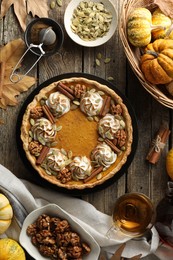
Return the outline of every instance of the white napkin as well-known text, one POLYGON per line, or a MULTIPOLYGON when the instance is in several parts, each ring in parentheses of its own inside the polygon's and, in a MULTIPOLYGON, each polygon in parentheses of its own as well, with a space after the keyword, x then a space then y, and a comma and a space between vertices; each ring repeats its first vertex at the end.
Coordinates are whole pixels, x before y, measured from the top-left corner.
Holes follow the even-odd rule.
POLYGON ((152 237, 149 243, 146 238, 134 240, 127 237, 118 231, 113 239, 109 239, 106 234, 111 225, 111 217, 99 211, 92 205, 78 198, 76 198, 54 191, 40 187, 25 180, 20 180, 7 169, 0 164, 0 192, 3 192, 9 199, 14 209, 15 217, 12 225, 6 233, 7 236, 16 239, 18 239, 21 227, 25 216, 33 210, 49 203, 54 203, 56 204, 65 210, 84 228, 93 236, 102 249, 107 255, 109 259, 122 243, 126 242, 126 246, 123 252, 123 256, 128 258, 142 253, 142 257, 156 252, 158 258, 161 254, 161 260, 173 260, 173 251, 171 257, 163 258, 165 257, 164 250, 159 245, 159 237, 155 227, 152 228, 152 237))

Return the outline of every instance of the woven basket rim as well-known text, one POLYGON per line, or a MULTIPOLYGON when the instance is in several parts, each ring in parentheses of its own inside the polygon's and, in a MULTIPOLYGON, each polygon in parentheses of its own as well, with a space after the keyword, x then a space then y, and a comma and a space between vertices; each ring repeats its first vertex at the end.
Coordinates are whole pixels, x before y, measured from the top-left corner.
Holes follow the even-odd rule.
POLYGON ((153 1, 154 0, 125 0, 122 7, 120 19, 119 24, 119 33, 121 41, 123 45, 124 51, 132 69, 134 73, 137 77, 141 84, 158 102, 167 107, 173 109, 173 98, 169 97, 169 93, 168 96, 164 93, 162 91, 159 87, 160 86, 152 84, 145 79, 143 74, 140 68, 139 61, 139 56, 137 59, 137 54, 139 55, 139 49, 134 47, 130 45, 127 38, 126 29, 127 20, 130 13, 134 8, 139 7, 145 7, 149 9, 150 10, 154 9, 156 6, 153 1))

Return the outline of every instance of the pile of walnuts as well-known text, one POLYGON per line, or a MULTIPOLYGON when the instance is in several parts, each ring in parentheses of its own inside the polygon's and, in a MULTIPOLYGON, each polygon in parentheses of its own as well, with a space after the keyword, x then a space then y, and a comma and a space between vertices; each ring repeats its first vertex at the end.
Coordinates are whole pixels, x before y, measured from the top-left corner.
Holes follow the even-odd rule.
POLYGON ((27 229, 27 233, 31 238, 32 243, 37 247, 39 251, 43 256, 48 257, 53 260, 56 259, 61 259, 66 260, 71 259, 82 260, 82 257, 90 253, 91 249, 85 242, 83 242, 78 234, 72 230, 70 225, 67 220, 56 217, 52 217, 45 214, 41 214, 33 224, 29 225, 27 229))

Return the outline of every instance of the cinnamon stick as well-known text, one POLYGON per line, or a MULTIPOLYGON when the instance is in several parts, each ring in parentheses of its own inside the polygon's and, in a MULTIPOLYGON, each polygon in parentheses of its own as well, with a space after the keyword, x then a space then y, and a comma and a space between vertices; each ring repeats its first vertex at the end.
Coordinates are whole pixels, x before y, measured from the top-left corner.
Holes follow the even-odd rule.
POLYGON ((0 65, 0 98, 2 98, 3 86, 4 82, 5 70, 5 62, 1 62, 0 65))
POLYGON ((57 88, 60 92, 66 96, 71 100, 74 100, 74 96, 63 87, 62 88, 62 83, 60 86, 60 82, 57 86, 57 88))
POLYGON ((58 83, 59 85, 60 86, 66 90, 73 95, 74 93, 72 89, 64 84, 65 83, 60 82, 58 83))
POLYGON ((104 100, 103 99, 103 104, 99 114, 101 116, 105 116, 109 111, 111 103, 111 97, 110 96, 106 96, 104 100))
POLYGON ((40 154, 36 161, 36 164, 40 165, 43 161, 48 153, 50 148, 46 146, 44 146, 43 149, 42 149, 40 154))
POLYGON ((43 111, 51 123, 54 124, 56 122, 54 117, 51 112, 48 106, 47 105, 43 105, 42 108, 43 111))
POLYGON ((160 129, 159 129, 157 134, 155 138, 152 142, 152 144, 148 153, 146 157, 146 160, 153 164, 157 163, 160 157, 162 151, 165 145, 166 141, 167 141, 171 131, 165 126, 161 125, 160 129))
POLYGON ((84 182, 85 183, 89 181, 95 177, 95 176, 101 172, 102 172, 103 168, 103 166, 100 166, 100 167, 93 169, 93 172, 92 170, 91 175, 83 180, 84 182))
POLYGON ((106 138, 104 141, 109 145, 114 152, 119 153, 120 151, 120 149, 116 147, 114 143, 108 139, 106 138))

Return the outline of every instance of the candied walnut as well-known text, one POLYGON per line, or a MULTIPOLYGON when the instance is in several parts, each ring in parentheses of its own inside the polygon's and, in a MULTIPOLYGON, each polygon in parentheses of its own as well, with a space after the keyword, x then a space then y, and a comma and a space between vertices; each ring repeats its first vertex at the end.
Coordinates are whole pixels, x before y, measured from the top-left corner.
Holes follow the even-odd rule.
POLYGON ((57 179, 60 180, 60 182, 64 184, 71 180, 72 178, 72 174, 70 170, 66 168, 62 169, 59 173, 58 172, 57 179))
POLYGON ((85 85, 83 84, 76 84, 74 88, 74 94, 77 98, 81 98, 82 96, 83 95, 84 95, 87 89, 85 85))
POLYGON ((38 141, 31 141, 29 144, 28 148, 31 154, 35 156, 38 156, 40 153, 43 147, 38 141))
POLYGON ((55 244, 55 240, 52 236, 52 233, 48 230, 41 230, 40 232, 36 234, 36 238, 38 242, 38 243, 47 245, 51 245, 55 244))
POLYGON ((53 231, 55 230, 58 224, 61 220, 60 218, 56 217, 52 217, 50 220, 50 230, 53 231))
POLYGON ((26 231, 27 233, 27 235, 32 236, 36 234, 37 232, 37 228, 36 223, 34 223, 28 226, 26 231))
POLYGON ((70 244, 74 246, 75 245, 79 245, 80 241, 80 238, 78 234, 74 232, 68 231, 64 233, 61 233, 57 234, 57 244, 60 246, 66 246, 70 244))
POLYGON ((67 249, 67 254, 69 258, 70 256, 70 259, 73 258, 71 259, 76 258, 74 259, 79 258, 82 256, 82 247, 80 246, 69 246, 67 249))
POLYGON ((49 231, 50 227, 50 218, 51 220, 50 216, 49 216, 45 214, 41 214, 43 215, 39 216, 36 222, 37 227, 41 230, 44 229, 48 229, 49 231))
POLYGON ((70 241, 72 245, 78 245, 80 242, 80 238, 78 234, 74 232, 72 232, 71 235, 71 240, 70 241))
POLYGON ((58 252, 58 257, 60 257, 56 259, 68 260, 66 250, 66 248, 62 247, 59 248, 57 254, 58 252))
POLYGON ((121 115, 122 113, 122 108, 120 104, 114 105, 116 104, 112 104, 111 107, 111 112, 114 114, 121 115))
POLYGON ((126 132, 122 129, 120 130, 118 130, 115 135, 115 137, 117 140, 117 145, 120 147, 124 146, 126 141, 126 132))
POLYGON ((39 252, 43 255, 47 257, 52 257, 55 253, 55 247, 51 247, 46 245, 40 245, 39 248, 39 252))
POLYGON ((83 254, 85 254, 85 255, 90 253, 91 251, 91 249, 88 244, 84 243, 82 243, 82 246, 83 254))
POLYGON ((34 119, 37 119, 42 117, 43 115, 43 111, 41 106, 39 106, 32 108, 30 111, 30 117, 34 119))
POLYGON ((66 231, 69 231, 70 227, 70 226, 67 220, 63 220, 59 222, 55 230, 57 233, 62 233, 66 231))

